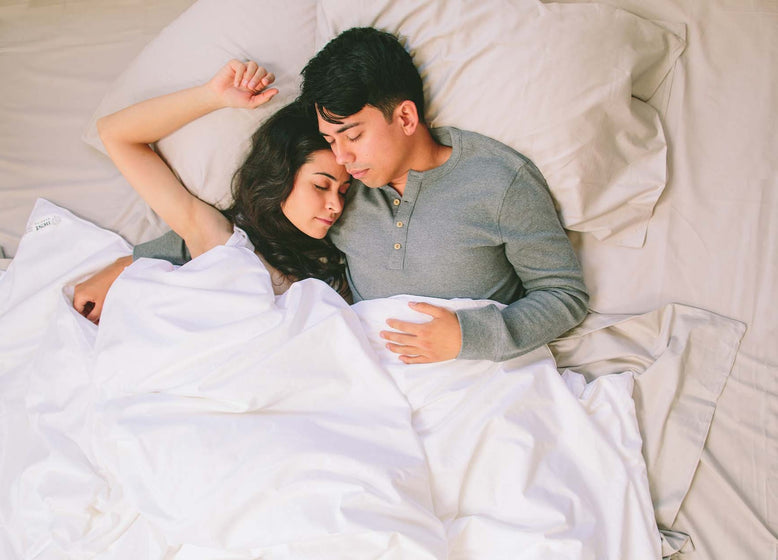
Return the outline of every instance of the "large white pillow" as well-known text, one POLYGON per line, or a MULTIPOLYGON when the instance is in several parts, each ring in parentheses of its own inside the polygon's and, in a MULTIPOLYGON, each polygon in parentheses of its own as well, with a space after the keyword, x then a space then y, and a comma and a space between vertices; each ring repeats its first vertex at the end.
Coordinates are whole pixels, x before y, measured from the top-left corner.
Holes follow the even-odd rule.
POLYGON ((396 34, 404 40, 424 78, 428 105, 427 116, 433 126, 449 125, 476 131, 502 141, 532 159, 546 177, 565 227, 627 246, 640 247, 644 243, 647 225, 666 180, 666 141, 657 111, 644 102, 655 92, 684 48, 684 41, 666 29, 623 10, 596 4, 544 4, 536 0, 419 1, 413 0, 321 0, 317 26, 317 49, 346 28, 371 25, 396 34))
POLYGON ((223 109, 191 123, 157 143, 157 149, 190 190, 205 200, 222 208, 231 204, 230 187, 232 176, 247 154, 251 136, 261 121, 298 95, 300 70, 314 53, 316 0, 199 0, 163 30, 139 55, 111 86, 86 127, 83 138, 87 143, 104 152, 95 124, 98 118, 142 100, 203 83, 231 58, 252 59, 275 73, 280 92, 272 102, 255 110, 223 109))

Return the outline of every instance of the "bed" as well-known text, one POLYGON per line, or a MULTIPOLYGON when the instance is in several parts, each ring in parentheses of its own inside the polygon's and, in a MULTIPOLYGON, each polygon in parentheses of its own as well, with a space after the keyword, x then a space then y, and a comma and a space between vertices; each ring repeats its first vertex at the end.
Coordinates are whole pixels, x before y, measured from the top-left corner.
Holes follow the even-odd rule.
MULTIPOLYGON (((526 0, 477 2, 208 0, 38 2, 6 0, 0 4, 0 387, 0 558, 38 558, 674 558, 775 560, 777 553, 778 378, 775 313, 778 296, 777 215, 778 4, 770 1, 613 0, 547 3, 526 0), (166 230, 104 156, 93 126, 96 117, 140 99, 198 83, 231 57, 256 58, 277 73, 281 100, 295 97, 301 65, 332 36, 353 25, 374 25, 397 33, 406 41, 424 76, 432 125, 452 125, 491 135, 530 156, 543 172, 584 269, 592 310, 584 323, 551 344, 509 362, 456 361, 426 366, 403 366, 384 350, 376 334, 387 314, 412 316, 405 296, 349 305, 318 281, 304 281, 277 300, 257 259, 239 247, 220 247, 179 268, 146 258, 129 267, 112 289, 99 328, 79 316, 69 305, 73 284, 166 230)), ((227 201, 225 187, 252 131, 274 108, 216 112, 161 141, 157 148, 191 190, 218 206, 227 201)), ((442 303, 456 308, 485 302, 456 300, 442 303)))

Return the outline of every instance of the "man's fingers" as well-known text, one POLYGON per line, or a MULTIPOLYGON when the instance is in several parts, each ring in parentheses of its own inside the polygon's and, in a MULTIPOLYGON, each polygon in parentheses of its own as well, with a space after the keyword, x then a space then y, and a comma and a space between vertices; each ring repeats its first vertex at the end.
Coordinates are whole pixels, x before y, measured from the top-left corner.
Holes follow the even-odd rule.
POLYGON ((422 354, 422 349, 414 346, 397 344, 391 343, 387 343, 385 348, 398 355, 399 360, 405 363, 429 363, 433 361, 431 358, 422 354))
POLYGON ((410 302, 409 305, 414 310, 433 317, 440 317, 444 313, 448 311, 447 309, 424 302, 410 302))
POLYGON ((413 343, 417 337, 415 335, 402 332, 388 331, 381 331, 380 334, 382 338, 398 343, 407 345, 413 343))
POLYGON ((387 343, 386 346, 387 349, 394 353, 409 356, 416 355, 416 352, 420 349, 407 345, 392 343, 387 343))
POLYGON ((414 356, 405 355, 401 355, 399 358, 403 363, 408 364, 414 364, 431 363, 436 360, 433 360, 428 357, 420 355, 414 356))
POLYGON ((393 329, 406 333, 417 335, 420 331, 421 325, 417 323, 408 322, 395 319, 388 319, 386 322, 387 325, 393 329))

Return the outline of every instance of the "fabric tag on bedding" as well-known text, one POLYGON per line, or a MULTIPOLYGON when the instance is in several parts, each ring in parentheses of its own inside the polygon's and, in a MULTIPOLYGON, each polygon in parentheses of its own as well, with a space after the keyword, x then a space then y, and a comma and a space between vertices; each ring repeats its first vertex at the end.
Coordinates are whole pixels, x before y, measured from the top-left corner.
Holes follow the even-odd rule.
POLYGON ((27 226, 26 232, 28 233, 41 230, 51 226, 58 225, 61 221, 61 217, 57 215, 53 215, 49 216, 46 216, 36 220, 27 226))

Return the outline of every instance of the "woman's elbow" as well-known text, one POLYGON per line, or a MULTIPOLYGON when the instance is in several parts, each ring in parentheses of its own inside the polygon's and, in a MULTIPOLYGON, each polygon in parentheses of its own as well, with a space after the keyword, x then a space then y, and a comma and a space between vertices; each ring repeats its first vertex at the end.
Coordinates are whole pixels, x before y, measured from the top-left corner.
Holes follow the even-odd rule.
POLYGON ((110 120, 109 115, 98 118, 96 122, 96 127, 98 135, 100 139, 105 146, 110 141, 111 133, 110 120))

